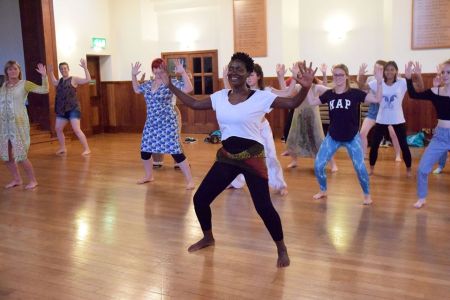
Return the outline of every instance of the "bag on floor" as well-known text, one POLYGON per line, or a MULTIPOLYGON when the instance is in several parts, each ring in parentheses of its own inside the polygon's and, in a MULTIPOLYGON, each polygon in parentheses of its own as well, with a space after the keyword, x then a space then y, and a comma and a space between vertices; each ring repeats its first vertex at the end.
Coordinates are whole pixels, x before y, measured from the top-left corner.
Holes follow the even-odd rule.
POLYGON ((221 143, 221 132, 220 130, 216 130, 212 132, 204 139, 204 142, 213 144, 217 144, 221 143))
POLYGON ((407 142, 408 146, 415 147, 424 147, 424 143, 425 135, 423 131, 407 136, 407 142))

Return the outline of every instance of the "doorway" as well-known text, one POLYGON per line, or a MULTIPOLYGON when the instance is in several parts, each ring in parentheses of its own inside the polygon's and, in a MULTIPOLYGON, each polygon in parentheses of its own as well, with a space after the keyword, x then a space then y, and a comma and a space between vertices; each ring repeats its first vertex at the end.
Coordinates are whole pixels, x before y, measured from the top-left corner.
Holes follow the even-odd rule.
POLYGON ((93 134, 102 133, 104 132, 104 125, 105 119, 103 113, 103 109, 101 93, 101 86, 100 65, 99 56, 87 55, 87 65, 89 72, 91 76, 91 81, 89 84, 90 122, 92 127, 93 134))

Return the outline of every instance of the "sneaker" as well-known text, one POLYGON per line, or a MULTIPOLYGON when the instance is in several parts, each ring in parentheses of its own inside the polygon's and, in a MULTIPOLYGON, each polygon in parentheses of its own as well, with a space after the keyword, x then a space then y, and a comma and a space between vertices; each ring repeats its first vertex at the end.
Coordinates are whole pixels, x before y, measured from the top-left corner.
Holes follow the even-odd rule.
POLYGON ((191 137, 186 137, 184 141, 184 143, 195 143, 197 140, 195 138, 191 137))

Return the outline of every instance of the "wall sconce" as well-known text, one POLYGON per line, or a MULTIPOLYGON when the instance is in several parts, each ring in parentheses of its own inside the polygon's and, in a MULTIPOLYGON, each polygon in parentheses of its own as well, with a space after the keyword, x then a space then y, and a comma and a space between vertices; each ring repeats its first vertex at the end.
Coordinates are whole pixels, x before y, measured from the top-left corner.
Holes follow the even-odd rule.
POLYGON ((325 31, 328 32, 328 37, 330 42, 337 43, 343 41, 346 37, 348 32, 351 31, 352 26, 350 21, 348 17, 344 16, 335 16, 328 18, 324 25, 325 31))

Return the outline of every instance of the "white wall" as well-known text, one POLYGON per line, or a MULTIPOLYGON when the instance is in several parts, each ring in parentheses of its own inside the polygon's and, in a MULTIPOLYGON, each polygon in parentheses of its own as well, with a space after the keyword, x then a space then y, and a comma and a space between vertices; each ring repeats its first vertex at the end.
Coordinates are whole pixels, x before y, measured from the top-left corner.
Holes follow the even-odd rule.
MULTIPOLYGON (((91 37, 103 37, 107 39, 107 49, 98 53, 111 55, 101 59, 102 80, 130 80, 130 62, 141 61, 145 72, 150 72, 150 61, 164 52, 217 49, 219 57, 219 69, 221 70, 233 53, 233 17, 231 0, 88 0, 54 0, 58 55, 58 61, 66 60, 72 65, 78 64, 79 58, 94 52, 90 47, 91 37), (63 41, 72 37, 72 44, 63 41)), ((423 64, 424 72, 433 72, 437 63, 449 58, 448 49, 414 51, 410 49, 411 13, 411 0, 315 0, 266 0, 267 5, 268 45, 268 57, 254 59, 261 64, 267 76, 275 76, 275 65, 280 62, 289 65, 294 61, 300 59, 312 60, 315 64, 326 63, 330 66, 337 63, 344 63, 348 65, 351 73, 355 74, 360 64, 364 62, 371 64, 377 59, 396 60, 400 67, 409 59, 420 60, 423 64), (338 21, 333 28, 339 28, 343 23, 348 22, 350 30, 342 40, 331 40, 325 27, 326 23, 336 17, 342 17, 344 21, 338 21)), ((74 74, 75 69, 82 75, 80 68, 72 68, 74 74)))
MULTIPOLYGON (((80 76, 85 76, 82 68, 78 67, 80 58, 86 58, 87 54, 100 55, 104 55, 115 54, 114 47, 114 41, 111 37, 110 32, 118 26, 110 20, 110 1, 106 0, 79 0, 75 1, 69 0, 53 0, 55 23, 55 30, 57 47, 58 63, 64 61, 70 65, 71 71, 71 75, 80 76), (106 49, 101 51, 96 51, 91 48, 92 37, 106 38, 106 49)), ((102 80, 110 80, 114 77, 110 69, 108 72, 101 70, 102 80)), ((55 73, 57 68, 55 67, 55 73)))
POLYGON ((21 22, 20 17, 19 0, 0 0, 0 39, 1 43, 0 50, 0 74, 3 74, 4 64, 10 60, 15 60, 22 66, 22 78, 26 78, 23 46, 22 39, 21 22))

